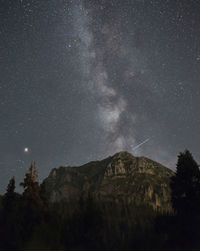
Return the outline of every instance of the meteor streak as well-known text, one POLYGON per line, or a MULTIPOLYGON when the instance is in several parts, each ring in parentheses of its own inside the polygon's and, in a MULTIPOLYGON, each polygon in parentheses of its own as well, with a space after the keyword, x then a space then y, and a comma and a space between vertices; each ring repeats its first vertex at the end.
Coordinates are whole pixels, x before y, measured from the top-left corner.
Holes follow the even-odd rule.
POLYGON ((131 149, 134 151, 139 148, 150 140, 150 138, 147 139, 139 144, 133 148, 131 149))

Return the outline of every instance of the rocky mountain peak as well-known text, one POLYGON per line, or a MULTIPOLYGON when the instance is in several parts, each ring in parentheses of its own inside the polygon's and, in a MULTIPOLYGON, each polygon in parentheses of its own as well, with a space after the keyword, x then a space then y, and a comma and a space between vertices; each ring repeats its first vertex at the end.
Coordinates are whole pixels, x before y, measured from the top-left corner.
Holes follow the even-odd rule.
POLYGON ((129 203, 133 201, 137 204, 145 203, 154 207, 166 208, 170 208, 170 186, 169 188, 170 177, 174 174, 171 170, 152 160, 144 157, 135 157, 131 154, 127 152, 119 152, 112 156, 100 161, 94 161, 78 167, 62 167, 57 169, 53 169, 48 178, 44 180, 43 184, 45 187, 47 196, 50 201, 71 200, 77 199, 81 196, 86 195, 89 193, 95 197, 104 200, 125 201, 129 203))

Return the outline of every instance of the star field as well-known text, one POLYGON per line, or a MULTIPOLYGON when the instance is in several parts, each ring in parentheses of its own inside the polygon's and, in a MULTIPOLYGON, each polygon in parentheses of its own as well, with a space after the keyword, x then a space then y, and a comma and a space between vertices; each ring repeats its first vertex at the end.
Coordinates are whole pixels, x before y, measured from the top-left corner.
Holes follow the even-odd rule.
POLYGON ((174 169, 177 154, 186 148, 192 151, 199 160, 200 124, 200 32, 199 28, 200 16, 200 1, 128 0, 105 1, 89 0, 57 1, 21 0, 0 0, 0 124, 0 159, 1 181, 0 192, 4 191, 10 177, 15 176, 17 181, 21 180, 31 161, 36 160, 41 181, 53 168, 62 165, 77 165, 93 160, 100 159, 119 151, 126 150, 136 155, 145 155, 174 169), (136 146, 146 141, 140 148, 136 146))

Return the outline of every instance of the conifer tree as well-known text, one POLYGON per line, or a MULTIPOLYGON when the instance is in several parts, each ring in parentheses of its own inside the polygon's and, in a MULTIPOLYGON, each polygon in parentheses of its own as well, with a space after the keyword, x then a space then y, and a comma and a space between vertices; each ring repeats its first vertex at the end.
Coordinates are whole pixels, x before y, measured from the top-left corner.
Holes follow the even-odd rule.
POLYGON ((3 206, 0 217, 0 236, 2 239, 0 242, 0 250, 10 251, 14 250, 18 250, 19 235, 18 220, 18 204, 20 195, 15 192, 15 177, 11 178, 8 184, 6 192, 3 198, 3 202, 2 205, 3 206))
POLYGON ((24 188, 24 191, 21 200, 21 222, 22 230, 21 234, 23 241, 27 241, 29 239, 33 232, 36 226, 38 226, 42 221, 44 217, 44 205, 40 195, 40 186, 38 181, 37 180, 38 177, 35 162, 32 162, 28 171, 25 175, 24 181, 19 184, 24 188))
POLYGON ((174 243, 178 243, 180 250, 197 250, 200 244, 199 242, 200 234, 199 236, 200 210, 200 172, 199 167, 197 163, 194 159, 191 153, 187 150, 186 150, 178 156, 177 169, 175 175, 171 179, 171 197, 172 205, 175 211, 174 225, 172 233, 172 239, 174 243))
POLYGON ((184 151, 186 152, 181 153, 178 157, 177 167, 176 174, 171 179, 171 185, 172 195, 171 193, 172 204, 174 208, 178 215, 189 215, 194 216, 198 214, 199 214, 200 206, 200 172, 199 167, 197 163, 194 159, 191 153, 187 150, 184 151))
POLYGON ((8 211, 13 210, 14 205, 16 201, 17 194, 15 192, 15 179, 16 178, 12 177, 9 182, 7 188, 6 192, 4 196, 3 202, 4 210, 8 211))
POLYGON ((40 194, 40 186, 38 181, 37 180, 38 176, 36 168, 36 165, 35 160, 31 165, 28 172, 25 175, 24 182, 21 182, 20 185, 24 188, 23 197, 25 201, 31 203, 35 206, 39 208, 42 207, 43 203, 40 194))

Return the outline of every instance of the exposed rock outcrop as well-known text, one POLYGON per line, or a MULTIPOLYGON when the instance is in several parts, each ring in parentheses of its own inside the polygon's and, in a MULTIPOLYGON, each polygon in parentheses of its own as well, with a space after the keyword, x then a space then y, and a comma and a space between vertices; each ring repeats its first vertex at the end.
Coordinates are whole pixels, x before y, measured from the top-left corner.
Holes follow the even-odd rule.
POLYGON ((155 208, 161 208, 167 210, 171 208, 170 201, 170 191, 169 184, 170 178, 174 173, 169 169, 156 162, 144 157, 135 157, 127 152, 121 152, 101 161, 91 162, 79 167, 61 167, 57 169, 53 169, 48 177, 43 182, 48 200, 52 202, 57 202, 63 200, 75 200, 89 193, 99 199, 111 201, 119 201, 133 202, 136 204, 148 204, 155 208))

